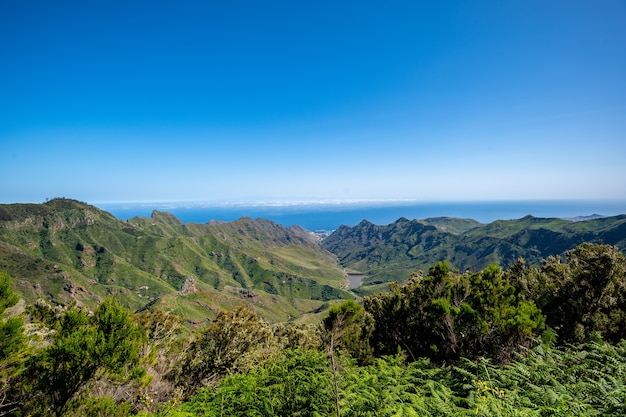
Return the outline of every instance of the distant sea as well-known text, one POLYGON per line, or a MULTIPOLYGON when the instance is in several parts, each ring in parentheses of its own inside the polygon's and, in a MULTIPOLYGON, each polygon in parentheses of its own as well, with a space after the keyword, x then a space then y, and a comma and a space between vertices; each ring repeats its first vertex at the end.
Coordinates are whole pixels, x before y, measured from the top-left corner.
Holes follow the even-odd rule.
POLYGON ((245 217, 270 219, 285 226, 298 225, 312 231, 331 231, 342 225, 353 226, 365 219, 377 225, 387 225, 402 217, 421 220, 432 217, 445 217, 470 218, 485 223, 501 220, 517 219, 529 215, 541 217, 571 218, 595 214, 607 216, 626 214, 626 200, 597 201, 588 199, 587 201, 508 201, 486 202, 417 202, 413 201, 315 202, 259 203, 101 203, 95 205, 122 220, 138 216, 150 217, 153 210, 169 212, 185 223, 206 223, 211 220, 230 221, 245 217))

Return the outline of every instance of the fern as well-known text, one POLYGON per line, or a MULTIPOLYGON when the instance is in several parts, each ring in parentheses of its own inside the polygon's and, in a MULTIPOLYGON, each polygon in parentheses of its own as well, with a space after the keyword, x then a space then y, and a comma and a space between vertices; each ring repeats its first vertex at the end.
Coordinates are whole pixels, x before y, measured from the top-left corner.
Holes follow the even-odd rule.
MULTIPOLYGON (((611 345, 598 339, 583 345, 561 349, 547 346, 525 350, 509 365, 496 365, 486 360, 461 360, 453 366, 435 366, 427 360, 419 360, 406 365, 400 356, 378 358, 369 366, 356 366, 354 361, 347 360, 340 376, 342 417, 446 416, 500 416, 515 417, 574 416, 626 416, 626 343, 611 345)), ((292 415, 294 410, 286 408, 287 400, 300 405, 298 416, 326 416, 332 414, 331 383, 323 353, 297 352, 287 354, 247 373, 226 377, 214 391, 204 390, 177 410, 200 416, 273 416, 292 415), (313 401, 314 396, 327 396, 328 401, 313 401)))

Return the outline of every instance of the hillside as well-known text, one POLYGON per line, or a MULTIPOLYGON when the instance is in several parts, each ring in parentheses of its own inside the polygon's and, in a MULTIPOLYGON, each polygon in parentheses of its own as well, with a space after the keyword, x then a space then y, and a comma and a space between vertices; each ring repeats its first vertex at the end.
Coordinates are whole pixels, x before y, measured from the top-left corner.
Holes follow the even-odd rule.
POLYGON ((342 226, 322 242, 323 247, 336 255, 342 265, 347 269, 361 272, 368 275, 358 292, 368 293, 386 288, 388 281, 403 281, 409 278, 411 271, 424 270, 442 260, 448 260, 453 267, 462 271, 483 269, 491 263, 506 267, 521 256, 533 265, 549 255, 559 255, 583 242, 606 243, 622 248, 626 247, 626 215, 575 221, 527 216, 516 220, 498 221, 488 224, 458 219, 438 218, 422 220, 412 220, 401 218, 389 225, 379 226, 364 220, 354 227, 342 226))
POLYGON ((95 306, 105 295, 113 295, 134 311, 156 307, 175 312, 193 323, 203 322, 215 316, 219 308, 232 308, 242 303, 250 305, 264 317, 275 322, 307 317, 308 313, 319 311, 334 300, 354 297, 347 289, 344 270, 367 274, 357 293, 366 294, 386 289, 390 281, 405 281, 413 271, 424 270, 442 260, 447 260, 459 271, 484 269, 490 262, 506 267, 521 256, 533 265, 549 255, 559 255, 583 242, 607 243, 622 248, 626 246, 626 215, 580 221, 526 217, 519 219, 482 224, 474 220, 440 217, 421 220, 400 219, 389 225, 379 226, 365 220, 353 227, 342 226, 320 243, 315 235, 298 226, 285 227, 268 220, 244 218, 232 222, 184 223, 169 213, 154 211, 150 218, 138 217, 123 221, 95 207, 70 199, 54 199, 43 204, 16 204, 0 205, 0 270, 7 270, 22 295, 29 303, 41 298, 64 304, 74 301, 95 306))
POLYGON ((229 309, 245 302, 271 321, 285 321, 319 309, 328 301, 353 297, 345 291, 345 275, 333 256, 320 247, 315 236, 300 227, 287 228, 267 220, 243 218, 230 223, 184 224, 171 214, 155 211, 150 218, 141 217, 122 221, 97 208, 74 200, 55 199, 43 204, 18 204, 0 205, 0 270, 6 270, 15 280, 18 290, 29 303, 41 298, 64 304, 74 301, 93 306, 107 295, 113 295, 133 311, 157 306, 180 315, 192 322, 201 322, 213 317, 220 307, 229 309))

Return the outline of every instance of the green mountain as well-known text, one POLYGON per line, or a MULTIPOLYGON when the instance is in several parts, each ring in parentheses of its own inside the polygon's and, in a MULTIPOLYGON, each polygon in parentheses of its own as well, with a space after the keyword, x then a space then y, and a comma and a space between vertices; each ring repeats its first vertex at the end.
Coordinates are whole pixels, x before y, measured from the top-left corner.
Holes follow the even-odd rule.
POLYGON ((181 315, 194 324, 215 316, 219 308, 230 308, 245 303, 271 321, 286 321, 319 310, 329 301, 354 297, 347 292, 345 275, 333 255, 321 248, 313 234, 299 227, 286 228, 268 220, 244 218, 230 223, 184 224, 171 214, 155 211, 150 218, 140 217, 122 221, 95 207, 70 199, 54 199, 43 204, 18 204, 0 205, 0 270, 6 270, 13 278, 20 293, 29 302, 42 298, 58 303, 78 302, 93 306, 107 295, 113 295, 129 308, 138 310, 155 307, 181 315))
POLYGON ((626 215, 577 221, 533 217, 482 224, 474 220, 441 217, 422 220, 400 219, 390 225, 378 226, 365 220, 353 227, 342 226, 322 241, 309 231, 297 226, 287 228, 268 220, 243 218, 233 222, 183 223, 171 214, 154 211, 150 218, 139 217, 123 221, 95 207, 71 199, 54 199, 43 204, 0 204, 0 270, 6 270, 14 279, 15 285, 28 303, 40 298, 64 304, 74 301, 92 306, 108 295, 113 295, 129 308, 135 311, 157 307, 184 317, 191 323, 200 323, 214 317, 220 308, 230 309, 244 303, 271 321, 306 320, 337 300, 355 297, 348 291, 345 271, 364 273, 366 277, 357 292, 364 294, 387 289, 389 281, 405 281, 413 271, 424 270, 442 260, 448 260, 455 269, 478 271, 493 263, 506 267, 520 256, 534 264, 551 255, 559 255, 583 242, 607 243, 623 248, 626 244, 626 215))
POLYGON ((539 263, 541 259, 553 255, 559 255, 583 242, 612 244, 622 248, 626 247, 626 214, 614 217, 596 218, 583 221, 574 221, 551 218, 537 218, 529 216, 516 220, 498 221, 485 225, 472 220, 440 218, 421 220, 400 219, 390 225, 378 226, 364 220, 354 227, 342 226, 322 242, 323 247, 336 255, 342 265, 352 271, 358 271, 367 275, 359 292, 368 293, 384 289, 389 281, 404 281, 410 277, 411 271, 424 270, 442 260, 448 260, 455 269, 478 271, 493 263, 506 267, 522 256, 529 263, 539 263))

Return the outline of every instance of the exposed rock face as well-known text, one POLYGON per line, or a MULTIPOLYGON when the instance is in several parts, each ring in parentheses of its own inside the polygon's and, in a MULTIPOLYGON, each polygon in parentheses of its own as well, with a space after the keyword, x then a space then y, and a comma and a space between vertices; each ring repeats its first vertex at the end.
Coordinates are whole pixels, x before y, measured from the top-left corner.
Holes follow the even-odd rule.
POLYGON ((253 291, 249 289, 244 288, 228 286, 224 288, 225 290, 237 295, 242 298, 245 299, 250 299, 254 298, 258 296, 258 294, 253 291))
POLYGON ((188 295, 190 294, 199 292, 199 289, 197 288, 197 284, 196 280, 192 277, 187 277, 184 281, 182 285, 181 290, 178 292, 182 295, 188 295))
POLYGON ((78 295, 79 291, 81 293, 86 293, 86 291, 84 287, 75 285, 71 282, 67 282, 63 287, 63 290, 67 292, 70 296, 70 297, 74 298, 78 295))

